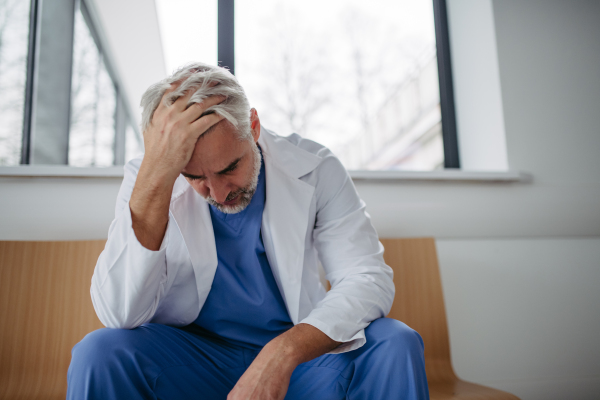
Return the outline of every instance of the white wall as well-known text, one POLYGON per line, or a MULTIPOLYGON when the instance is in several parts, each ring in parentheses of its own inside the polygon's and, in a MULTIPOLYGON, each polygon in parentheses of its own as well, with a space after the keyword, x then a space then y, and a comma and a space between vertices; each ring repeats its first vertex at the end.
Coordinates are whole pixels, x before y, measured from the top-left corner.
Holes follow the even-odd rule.
POLYGON ((465 240, 446 239, 437 241, 450 335, 452 357, 456 373, 464 379, 511 392, 525 399, 597 399, 600 388, 600 318, 598 314, 600 273, 600 238, 541 238, 537 239, 483 239, 465 240))
POLYGON ((0 240, 71 240, 106 239, 110 223, 114 216, 115 202, 122 178, 15 178, 5 177, 0 179, 0 240))
MULTIPOLYGON (((382 237, 436 236, 448 314, 454 367, 461 378, 509 390, 525 399, 595 398, 600 390, 600 348, 596 338, 600 337, 600 291, 594 287, 600 283, 600 179, 600 111, 600 25, 596 21, 600 13, 600 1, 494 0, 493 7, 503 121, 506 133, 506 153, 510 169, 530 172, 535 179, 530 183, 356 182, 382 237)), ((119 179, 43 178, 0 178, 0 240, 29 239, 89 239, 106 237, 119 184, 119 179)), ((451 28, 474 22, 471 10, 486 10, 481 4, 468 7, 481 0, 449 0, 451 28)), ((458 83, 470 74, 459 67, 469 62, 454 63, 458 83)), ((462 96, 461 112, 468 117, 470 96, 462 96)), ((468 48, 452 52, 471 58, 468 48)), ((481 126, 485 119, 477 118, 470 126, 481 126)), ((125 40, 116 54, 130 48, 125 40)))

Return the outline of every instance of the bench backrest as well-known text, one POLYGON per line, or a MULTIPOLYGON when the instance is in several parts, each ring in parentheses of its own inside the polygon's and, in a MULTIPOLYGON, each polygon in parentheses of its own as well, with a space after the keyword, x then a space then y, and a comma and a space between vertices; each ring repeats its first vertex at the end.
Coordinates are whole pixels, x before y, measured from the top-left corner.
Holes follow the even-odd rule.
POLYGON ((411 238, 409 239, 380 239, 385 248, 384 257, 386 262, 394 271, 394 280, 396 291, 394 302, 388 317, 400 320, 421 334, 425 345, 425 356, 428 381, 446 380, 455 378, 450 359, 450 351, 446 316, 435 242, 433 238, 411 238))
MULTIPOLYGON (((93 309, 89 292, 91 278, 96 261, 105 244, 104 240, 92 241, 46 242, 0 242, 0 399, 25 398, 66 398, 66 376, 72 347, 88 333, 102 327, 93 309)), ((424 340, 427 371, 429 382, 454 377, 451 367, 447 325, 434 239, 420 239, 382 239, 385 249, 384 259, 394 270, 396 296, 389 317, 403 321, 420 333, 424 340)))
POLYGON ((97 318, 91 302, 89 291, 93 270, 97 259, 104 246, 105 240, 95 241, 44 242, 0 242, 0 399, 64 399, 66 395, 66 374, 70 361, 71 348, 88 333, 103 326, 97 318))

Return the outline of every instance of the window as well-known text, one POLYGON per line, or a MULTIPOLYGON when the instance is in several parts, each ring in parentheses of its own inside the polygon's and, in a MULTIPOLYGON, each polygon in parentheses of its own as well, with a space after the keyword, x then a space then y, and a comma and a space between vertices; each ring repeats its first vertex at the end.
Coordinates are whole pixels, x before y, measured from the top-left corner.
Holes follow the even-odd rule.
POLYGON ((306 1, 300 3, 281 0, 259 0, 251 2, 219 0, 219 59, 222 65, 230 67, 245 88, 252 105, 256 107, 265 126, 285 135, 294 132, 327 145, 342 161, 348 169, 388 170, 393 169, 428 170, 459 167, 450 64, 448 32, 445 0, 377 0, 367 3, 356 0, 306 1))
POLYGON ((40 0, 0 0, 0 89, 4 95, 0 98, 0 117, 3 123, 0 129, 0 165, 37 164, 70 165, 80 167, 100 167, 124 164, 127 158, 144 151, 139 129, 132 124, 129 111, 121 93, 110 61, 105 54, 97 31, 85 2, 80 0, 60 0, 45 2, 42 8, 40 0))
POLYGON ((130 123, 126 129, 125 161, 128 161, 134 158, 141 156, 144 152, 144 148, 143 141, 141 136, 130 123))
POLYGON ((110 166, 114 163, 116 92, 115 86, 107 70, 102 54, 93 37, 83 13, 80 9, 75 17, 71 95, 71 106, 69 148, 69 165, 80 166, 110 166))
POLYGON ((305 0, 301 3, 278 0, 259 0, 251 2, 237 1, 235 11, 238 17, 235 22, 235 72, 266 127, 286 136, 293 132, 326 145, 337 155, 348 169, 399 169, 430 170, 444 168, 444 163, 433 7, 431 0, 398 1, 394 0, 374 0, 370 2, 345 0, 335 1, 305 0))

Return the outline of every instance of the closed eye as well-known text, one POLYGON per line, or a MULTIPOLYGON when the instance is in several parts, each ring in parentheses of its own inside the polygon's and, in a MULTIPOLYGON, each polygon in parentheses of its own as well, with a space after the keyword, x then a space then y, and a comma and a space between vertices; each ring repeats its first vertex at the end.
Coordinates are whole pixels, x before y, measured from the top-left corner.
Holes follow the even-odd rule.
POLYGON ((230 167, 229 167, 222 171, 221 171, 217 174, 222 175, 223 175, 227 174, 236 170, 238 166, 238 164, 235 165, 230 167))
POLYGON ((224 169, 218 172, 217 174, 219 175, 223 175, 227 174, 236 170, 239 164, 239 161, 242 159, 240 158, 237 159, 224 169))
MULTIPOLYGON (((224 169, 216 173, 218 175, 225 175, 232 172, 236 170, 238 166, 241 159, 241 157, 230 163, 225 169, 224 169)), ((191 181, 203 180, 207 178, 203 175, 194 175, 183 172, 181 172, 182 175, 191 181)))
POLYGON ((199 180, 203 180, 206 178, 202 175, 199 176, 190 174, 183 172, 180 173, 189 180, 194 181, 199 180))

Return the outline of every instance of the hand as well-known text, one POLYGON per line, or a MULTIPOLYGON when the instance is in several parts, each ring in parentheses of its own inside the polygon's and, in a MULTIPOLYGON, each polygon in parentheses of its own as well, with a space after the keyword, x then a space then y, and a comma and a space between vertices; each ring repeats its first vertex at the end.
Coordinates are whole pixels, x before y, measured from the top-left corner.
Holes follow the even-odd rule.
POLYGON ((340 343, 331 339, 318 329, 308 324, 300 323, 272 340, 265 346, 228 395, 228 400, 283 400, 288 389, 291 376, 294 370, 299 364, 311 360, 336 348, 340 343))
POLYGON ((144 133, 145 154, 142 167, 151 166, 153 176, 174 181, 179 175, 181 171, 189 162, 198 139, 207 129, 223 119, 223 117, 215 113, 202 116, 206 109, 225 100, 225 96, 213 96, 206 99, 201 103, 196 103, 188 106, 189 99, 193 95, 193 91, 189 91, 183 96, 179 98, 171 105, 167 107, 164 103, 165 96, 177 89, 177 85, 173 85, 165 93, 153 115, 151 123, 144 133))
POLYGON ((280 400, 284 399, 288 389, 291 376, 297 364, 283 349, 272 346, 273 342, 266 345, 250 366, 238 381, 233 389, 229 394, 227 400, 280 400))

